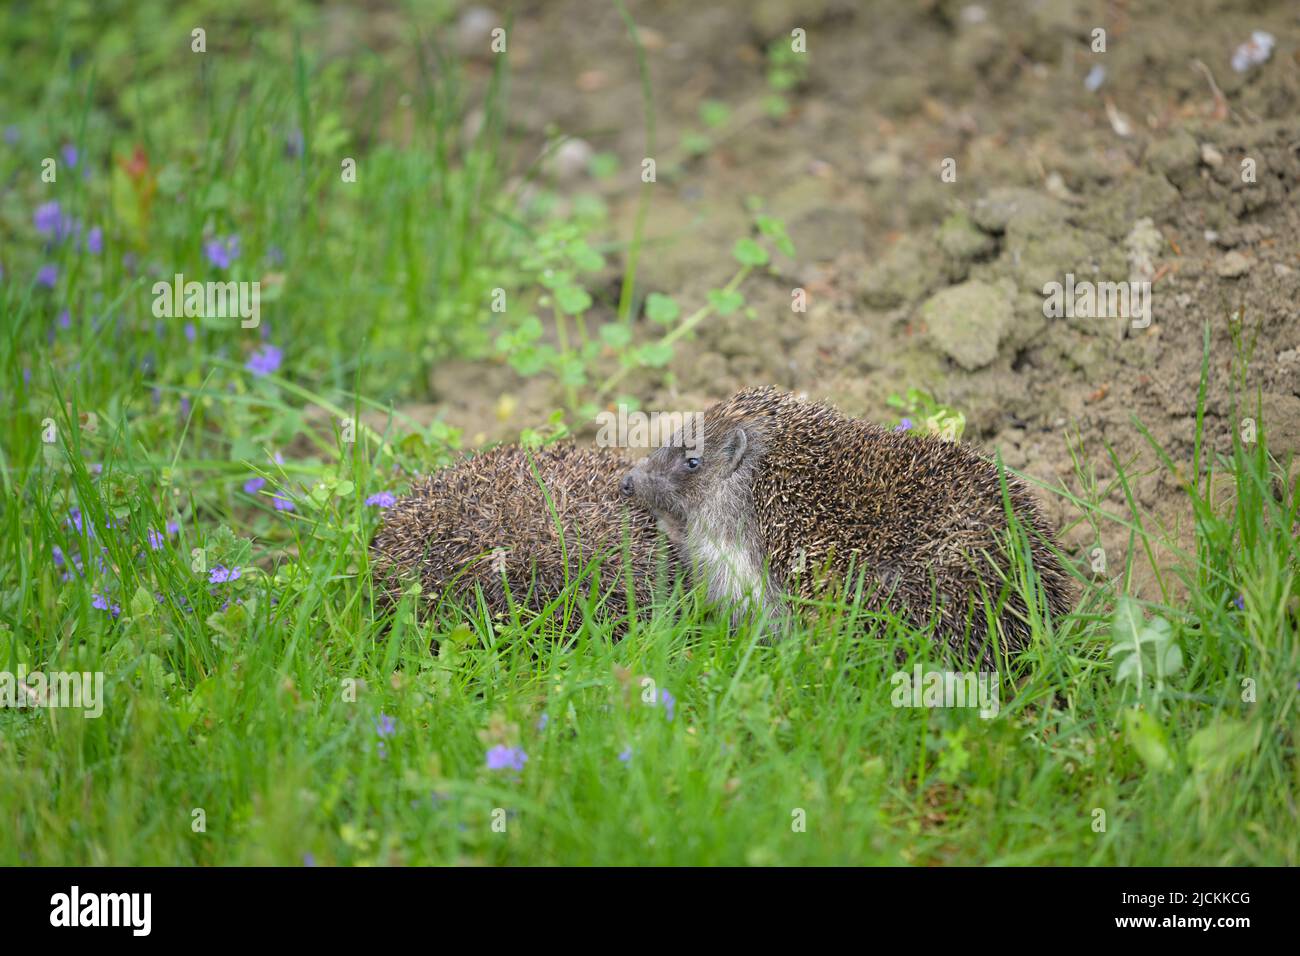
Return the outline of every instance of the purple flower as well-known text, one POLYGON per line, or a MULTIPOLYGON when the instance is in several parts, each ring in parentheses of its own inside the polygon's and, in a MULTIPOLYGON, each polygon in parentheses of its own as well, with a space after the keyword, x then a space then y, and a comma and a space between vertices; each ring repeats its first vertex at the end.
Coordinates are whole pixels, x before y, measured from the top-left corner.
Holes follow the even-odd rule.
POLYGON ((304 854, 303 859, 303 865, 306 867, 315 867, 317 864, 314 855, 309 851, 304 854))
POLYGON ((71 228, 72 222, 71 218, 63 213, 59 202, 52 200, 37 206, 33 214, 33 224, 40 235, 52 237, 57 240, 61 240, 71 228))
POLYGON ((910 430, 915 426, 911 419, 904 417, 894 429, 895 432, 906 432, 910 430))
POLYGON ((618 760, 625 763, 629 762, 632 758, 633 752, 630 747, 626 747, 618 756, 618 760))
POLYGON ((195 325, 192 323, 186 323, 183 330, 186 339, 191 343, 195 342, 197 333, 195 325))
POLYGON ((209 580, 211 584, 222 583, 238 579, 241 575, 241 569, 237 567, 233 568, 228 568, 218 565, 211 570, 209 580))
POLYGON ((162 548, 164 541, 163 535, 154 529, 149 528, 146 535, 148 543, 151 549, 156 551, 162 548))
POLYGON ((188 397, 182 396, 179 403, 179 409, 182 416, 188 417, 191 409, 191 404, 188 397))
POLYGON ((392 507, 396 502, 395 496, 388 492, 381 492, 367 498, 364 505, 385 508, 392 507))
POLYGON ((282 361, 282 351, 276 346, 269 344, 265 344, 252 355, 244 367, 255 376, 260 377, 276 372, 280 368, 282 361))
POLYGON ((264 478, 257 476, 245 482, 243 486, 244 492, 250 495, 256 494, 266 483, 264 478))
POLYGON ((676 701, 673 695, 665 689, 661 689, 659 698, 664 707, 667 718, 670 722, 674 719, 676 701))
POLYGON ((1238 610, 1244 610, 1244 597, 1241 593, 1235 599, 1234 603, 1238 610))
POLYGON ((58 277, 58 271, 56 266, 52 264, 48 264, 41 267, 36 274, 36 283, 45 287, 53 289, 57 283, 58 277))
POLYGON ((273 506, 276 511, 285 511, 292 512, 296 510, 294 503, 288 498, 277 494, 273 496, 273 506))
POLYGON ((285 136, 285 145, 284 149, 286 157, 293 159, 299 158, 302 154, 304 146, 304 137, 301 129, 294 128, 285 136))
POLYGON ((78 162, 79 155, 76 147, 72 144, 66 144, 62 150, 62 155, 65 162, 70 168, 75 168, 78 162))
POLYGON ((57 319, 57 326, 62 329, 67 329, 71 327, 71 319, 69 310, 65 309, 60 312, 60 313, 57 319))
POLYGON ((240 247, 238 234, 222 239, 213 237, 204 243, 204 252, 210 263, 218 269, 228 269, 235 259, 239 257, 240 247))
POLYGON ((87 234, 86 243, 86 251, 94 255, 98 255, 102 253, 103 249, 103 231, 101 227, 96 226, 91 228, 87 234))
POLYGON ((106 597, 97 593, 92 593, 92 607, 101 610, 109 611, 114 618, 119 617, 121 610, 120 605, 114 603, 110 604, 106 597))
POLYGON ((179 532, 179 524, 175 521, 169 520, 166 524, 166 531, 169 536, 173 536, 179 532))
MULTIPOLYGON (((83 530, 83 516, 79 508, 74 507, 69 510, 69 515, 65 522, 65 526, 72 527, 80 534, 83 530)), ((89 537, 94 538, 94 527, 85 522, 84 527, 89 537)))
POLYGON ((381 712, 379 721, 376 724, 376 728, 379 738, 385 738, 392 736, 395 732, 395 722, 393 718, 381 712))
POLYGON ((528 759, 527 754, 520 748, 497 745, 487 751, 486 758, 487 769, 494 770, 512 769, 516 771, 522 771, 528 759))
POLYGON ((549 723, 549 714, 543 713, 536 723, 536 729, 539 733, 545 731, 549 723))
POLYGON ((62 567, 65 563, 65 559, 64 554, 60 547, 55 544, 52 548, 52 555, 55 565, 62 567))
POLYGON ((71 555, 72 569, 61 576, 61 580, 65 582, 73 580, 75 571, 75 576, 81 576, 83 569, 83 562, 78 554, 71 555))
POLYGON ((15 125, 8 125, 4 131, 4 138, 6 142, 11 145, 15 144, 19 141, 21 136, 19 128, 15 125))

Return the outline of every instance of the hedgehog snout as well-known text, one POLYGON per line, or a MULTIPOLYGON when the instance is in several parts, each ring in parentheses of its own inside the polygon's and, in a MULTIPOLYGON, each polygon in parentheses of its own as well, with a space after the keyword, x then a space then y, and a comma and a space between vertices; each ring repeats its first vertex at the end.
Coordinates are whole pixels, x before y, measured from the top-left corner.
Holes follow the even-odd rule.
POLYGON ((629 471, 622 479, 620 483, 620 487, 621 493, 628 498, 634 494, 634 482, 632 472, 629 471))

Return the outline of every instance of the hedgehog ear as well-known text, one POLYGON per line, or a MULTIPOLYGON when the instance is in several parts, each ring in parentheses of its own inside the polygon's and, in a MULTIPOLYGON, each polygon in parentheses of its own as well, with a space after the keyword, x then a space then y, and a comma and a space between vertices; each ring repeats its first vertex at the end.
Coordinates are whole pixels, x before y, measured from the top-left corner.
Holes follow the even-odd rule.
POLYGON ((733 473, 739 466, 743 460, 749 444, 747 435, 743 426, 738 426, 729 433, 724 449, 724 459, 727 463, 727 476, 733 473))

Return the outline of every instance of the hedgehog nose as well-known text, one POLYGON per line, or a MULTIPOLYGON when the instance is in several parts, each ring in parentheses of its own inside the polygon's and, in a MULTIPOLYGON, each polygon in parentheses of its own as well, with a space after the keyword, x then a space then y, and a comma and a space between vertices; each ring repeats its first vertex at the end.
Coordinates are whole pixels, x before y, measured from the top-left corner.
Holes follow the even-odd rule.
POLYGON ((621 491, 624 496, 631 496, 634 491, 633 478, 630 472, 625 475, 621 481, 620 486, 621 491))

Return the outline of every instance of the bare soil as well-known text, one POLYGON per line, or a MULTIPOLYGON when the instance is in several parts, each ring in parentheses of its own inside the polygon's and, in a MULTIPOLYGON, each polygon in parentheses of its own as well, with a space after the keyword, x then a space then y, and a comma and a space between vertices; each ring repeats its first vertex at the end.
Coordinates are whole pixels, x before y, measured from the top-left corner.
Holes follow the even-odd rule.
MULTIPOLYGON (((1172 478, 1158 469, 1138 420, 1177 463, 1191 462, 1204 329, 1209 328, 1208 447, 1224 453, 1247 415, 1261 421, 1280 460, 1300 451, 1300 48, 1300 7, 1287 2, 982 2, 856 3, 839 0, 758 3, 639 2, 628 5, 641 29, 656 97, 657 153, 670 172, 655 184, 637 293, 669 293, 690 308, 732 273, 731 245, 749 229, 745 198, 762 196, 765 210, 786 219, 799 254, 744 287, 758 315, 710 319, 663 374, 630 377, 627 388, 649 408, 698 409, 746 384, 774 383, 829 400, 850 414, 892 420, 885 398, 915 385, 966 413, 968 439, 1039 481, 1084 495, 1070 448, 1080 449, 1103 490, 1116 472, 1106 453, 1148 475, 1133 489, 1149 520, 1186 546, 1188 530, 1172 478), (1151 322, 1145 329, 1121 319, 1045 318, 1043 286, 1069 273, 1083 281, 1151 281, 1151 322), (764 114, 766 47, 795 28, 806 30, 808 75, 782 120, 764 114), (707 98, 725 101, 739 119, 709 152, 673 168, 683 134, 702 129, 698 105, 707 98), (1259 29, 1278 40, 1269 60, 1241 74, 1231 67, 1232 51, 1259 29), (807 312, 791 311, 793 288, 808 291, 807 312), (1097 65, 1106 71, 1099 89, 1089 90, 1084 80, 1097 65), (1106 52, 1090 49, 1095 27, 1106 29, 1106 52), (944 159, 955 160, 955 182, 941 180, 944 159)), ((637 61, 624 24, 611 5, 593 0, 524 4, 511 33, 511 120, 521 141, 538 145, 556 129, 618 155, 624 174, 607 183, 579 174, 560 183, 570 193, 598 191, 612 207, 611 241, 630 238, 646 138, 637 61)), ((556 394, 494 363, 461 363, 434 371, 431 405, 475 440, 508 438, 558 406, 556 394), (503 393, 518 400, 508 419, 494 413, 503 393)), ((1046 495, 1071 549, 1082 556, 1100 541, 1112 562, 1128 547, 1126 531, 1093 526, 1059 496, 1046 495)), ((621 261, 614 255, 600 308, 612 313, 621 261)), ((1134 585, 1141 591, 1157 583, 1146 567, 1134 585)), ((1123 514, 1123 492, 1115 488, 1107 506, 1123 514)))

